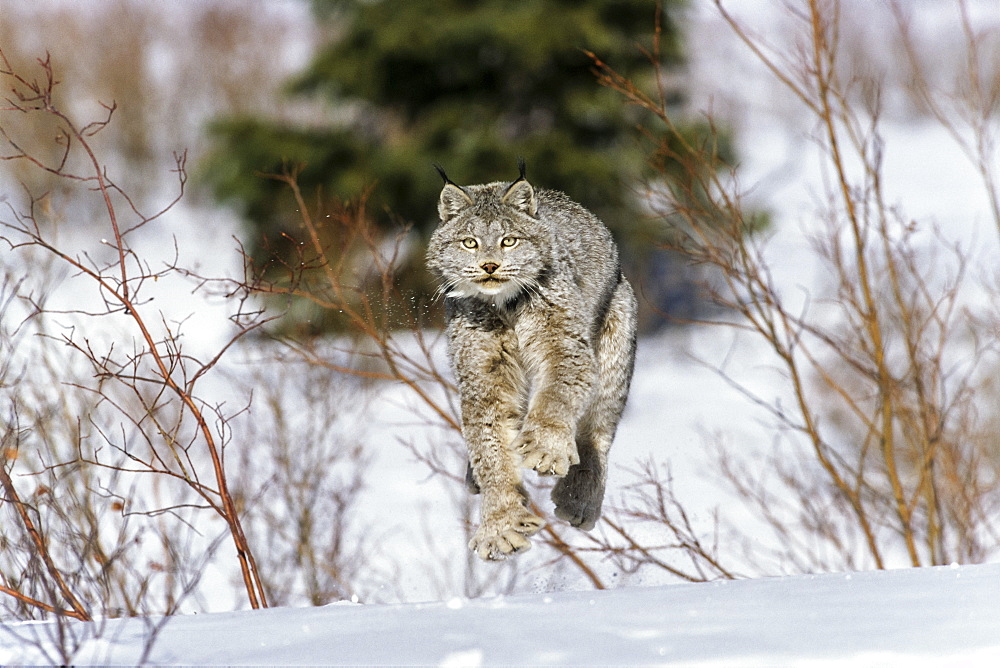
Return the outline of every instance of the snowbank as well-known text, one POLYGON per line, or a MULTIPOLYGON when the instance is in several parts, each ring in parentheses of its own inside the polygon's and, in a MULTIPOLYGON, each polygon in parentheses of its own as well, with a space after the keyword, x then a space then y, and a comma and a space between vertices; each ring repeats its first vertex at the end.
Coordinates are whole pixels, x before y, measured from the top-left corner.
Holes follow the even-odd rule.
MULTIPOLYGON (((409 605, 333 605, 321 608, 282 609, 173 617, 168 620, 154 640, 148 659, 151 664, 240 665, 265 664, 294 665, 575 665, 824 666, 828 665, 889 666, 997 665, 1000 660, 1000 564, 809 576, 586 592, 569 592, 409 605)), ((88 625, 74 622, 65 629, 83 641, 71 661, 78 665, 138 663, 155 620, 128 619, 88 625)), ((43 664, 60 660, 53 643, 56 629, 52 622, 11 624, 0 628, 0 664, 43 664)))

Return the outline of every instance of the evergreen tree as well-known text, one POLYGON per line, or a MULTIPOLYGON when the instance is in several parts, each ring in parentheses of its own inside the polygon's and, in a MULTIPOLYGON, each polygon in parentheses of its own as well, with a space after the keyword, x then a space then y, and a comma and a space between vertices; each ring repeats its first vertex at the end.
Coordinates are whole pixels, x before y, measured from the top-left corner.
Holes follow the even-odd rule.
POLYGON ((426 232, 436 221, 436 200, 441 183, 431 164, 440 162, 458 183, 476 183, 515 178, 517 157, 526 158, 530 178, 539 186, 563 190, 599 215, 624 242, 635 235, 643 219, 632 191, 645 170, 647 152, 635 129, 652 123, 647 113, 596 81, 588 50, 640 84, 655 85, 646 51, 651 50, 657 10, 661 12, 660 57, 668 67, 682 63, 681 38, 672 17, 682 0, 536 0, 313 0, 318 15, 345 27, 342 36, 320 52, 309 67, 291 86, 292 95, 319 95, 330 101, 332 123, 324 129, 290 127, 255 118, 231 118, 218 121, 212 128, 218 144, 205 169, 219 198, 238 203, 254 229, 250 244, 257 259, 290 252, 283 231, 295 237, 294 209, 283 184, 258 177, 260 172, 278 172, 287 164, 303 164, 300 186, 349 200, 373 185, 373 210, 388 209, 426 232))

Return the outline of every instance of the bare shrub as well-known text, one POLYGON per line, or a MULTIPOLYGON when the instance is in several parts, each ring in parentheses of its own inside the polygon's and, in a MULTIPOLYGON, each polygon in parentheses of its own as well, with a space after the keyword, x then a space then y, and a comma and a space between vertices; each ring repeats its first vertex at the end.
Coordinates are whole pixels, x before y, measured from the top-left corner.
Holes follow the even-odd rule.
POLYGON ((255 389, 254 409, 234 425, 244 440, 257 446, 240 450, 234 472, 234 489, 238 504, 248 509, 247 534, 259 548, 262 580, 271 605, 323 605, 336 600, 366 600, 381 587, 391 583, 391 574, 380 575, 372 566, 374 553, 378 548, 379 528, 362 522, 357 507, 371 474, 371 454, 363 447, 366 392, 363 381, 339 376, 295 358, 271 361, 253 361, 259 370, 252 374, 248 385, 255 389))
MULTIPOLYGON (((841 3, 810 0, 790 5, 795 32, 786 52, 746 28, 717 0, 716 8, 731 30, 810 115, 828 176, 811 245, 827 283, 803 300, 782 290, 773 277, 775 259, 760 236, 749 235, 737 179, 706 148, 683 141, 664 103, 595 58, 601 82, 657 114, 663 126, 646 130, 658 149, 687 167, 688 179, 665 179, 650 190, 649 204, 665 224, 682 233, 675 249, 694 262, 712 269, 715 279, 706 288, 727 315, 715 324, 735 330, 769 350, 785 396, 777 399, 758 395, 723 373, 727 380, 770 414, 782 443, 765 462, 751 465, 727 448, 720 449, 719 468, 724 479, 772 535, 771 548, 752 548, 746 559, 759 570, 781 569, 806 571, 983 561, 997 550, 1000 465, 991 435, 996 424, 988 400, 976 395, 997 365, 995 324, 969 309, 969 249, 948 242, 929 224, 911 219, 887 197, 883 183, 882 91, 876 82, 841 68, 841 3), (854 93, 858 85, 869 86, 861 101, 854 93)), ((718 564, 715 544, 689 539, 682 505, 671 495, 669 478, 647 467, 642 474, 639 507, 627 505, 619 511, 665 530, 690 556, 698 575, 729 576, 729 569, 718 564)), ((996 119, 993 98, 974 85, 962 103, 973 105, 965 114, 970 134, 956 133, 951 117, 939 117, 976 165, 993 204, 997 185, 992 170, 984 167, 984 155, 992 156, 996 119)), ((647 554, 649 547, 627 536, 620 551, 634 562, 661 566, 647 554)), ((736 540, 749 547, 759 537, 731 527, 736 540)), ((977 54, 978 38, 965 23, 968 53, 977 54)), ((974 57, 965 74, 975 83, 982 74, 974 57)), ((928 81, 913 84, 929 101, 935 99, 928 81)), ((907 43, 906 22, 900 18, 901 41, 907 43)))
MULTIPOLYGON (((99 148, 124 189, 138 198, 162 196, 164 183, 159 174, 171 167, 170 154, 179 146, 189 147, 192 165, 201 158, 205 122, 219 114, 267 113, 273 115, 295 115, 307 121, 316 115, 313 105, 291 101, 281 94, 287 77, 299 67, 306 51, 321 39, 319 23, 297 18, 310 10, 291 3, 258 3, 251 0, 211 0, 179 6, 135 0, 109 0, 98 3, 67 3, 56 0, 40 0, 28 3, 8 2, 3 7, 4 21, 0 22, 0 45, 13 66, 20 71, 30 68, 39 54, 47 53, 60 65, 61 85, 54 93, 57 104, 71 116, 91 117, 95 112, 94 100, 123 102, 113 125, 100 134, 99 148)), ((46 140, 56 129, 54 121, 41 115, 5 120, 30 154, 55 159, 59 149, 46 140)), ((66 182, 24 164, 6 166, 12 183, 25 183, 32 192, 66 193, 66 182)), ((91 218, 100 218, 99 208, 94 207, 91 218)), ((86 205, 86 197, 76 203, 86 205)))
MULTIPOLYGON (((199 396, 199 383, 232 344, 263 321, 243 322, 231 341, 205 361, 184 351, 183 326, 152 307, 146 296, 151 285, 177 272, 170 267, 155 271, 134 247, 141 230, 168 211, 182 195, 186 181, 185 155, 176 156, 177 197, 156 213, 144 214, 134 200, 116 185, 93 148, 92 139, 109 124, 116 107, 108 105, 101 119, 79 126, 60 107, 54 95, 56 80, 49 59, 39 60, 33 76, 16 69, 0 51, 0 74, 12 93, 1 109, 2 160, 25 164, 97 200, 103 208, 104 237, 96 247, 63 248, 53 222, 60 203, 30 195, 23 210, 8 202, 2 237, 13 255, 40 269, 45 258, 68 270, 77 293, 57 306, 49 303, 53 296, 28 283, 16 285, 6 303, 20 305, 26 334, 32 326, 40 352, 10 350, 3 372, 20 377, 15 394, 8 387, 3 457, 4 502, 16 517, 26 578, 7 570, 5 592, 30 608, 87 618, 93 614, 83 602, 84 594, 102 615, 131 614, 145 608, 152 570, 166 573, 159 579, 166 613, 199 577, 204 561, 189 554, 190 532, 163 529, 158 523, 163 515, 175 518, 187 529, 205 510, 224 522, 251 607, 267 605, 256 566, 228 485, 222 453, 232 435, 226 427, 233 414, 199 396), (54 124, 54 151, 35 154, 6 121, 41 115, 54 124), (152 536, 162 544, 163 560, 141 564, 134 547, 152 536), (17 486, 24 477, 36 481, 30 504, 17 486)), ((212 555, 217 543, 210 538, 197 541, 200 554, 212 555)))
POLYGON ((955 5, 961 41, 954 50, 958 57, 951 67, 942 68, 940 62, 935 63, 941 49, 928 46, 928 40, 922 38, 905 4, 898 2, 890 3, 904 63, 909 74, 907 89, 916 106, 922 108, 944 128, 977 170, 990 205, 990 214, 1000 235, 1000 184, 997 171, 997 151, 1000 132, 996 119, 1000 109, 1000 67, 996 66, 1000 53, 1000 35, 995 31, 977 31, 973 26, 967 0, 958 0, 955 5))

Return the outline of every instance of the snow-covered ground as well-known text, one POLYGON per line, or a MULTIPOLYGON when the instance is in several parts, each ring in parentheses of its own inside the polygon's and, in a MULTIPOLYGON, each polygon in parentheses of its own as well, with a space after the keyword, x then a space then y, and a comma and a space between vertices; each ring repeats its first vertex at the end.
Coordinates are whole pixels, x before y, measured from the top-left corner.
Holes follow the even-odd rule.
MULTIPOLYGON (((67 625, 62 634, 74 648, 74 664, 135 665, 142 659, 155 665, 429 665, 433 666, 536 665, 826 666, 889 667, 996 666, 1000 660, 1000 565, 989 565, 821 575, 586 592, 569 592, 399 605, 336 604, 320 608, 286 609, 174 617, 166 620, 132 619, 67 625)), ((23 623, 0 628, 0 664, 57 664, 65 660, 57 651, 55 624, 23 623)))

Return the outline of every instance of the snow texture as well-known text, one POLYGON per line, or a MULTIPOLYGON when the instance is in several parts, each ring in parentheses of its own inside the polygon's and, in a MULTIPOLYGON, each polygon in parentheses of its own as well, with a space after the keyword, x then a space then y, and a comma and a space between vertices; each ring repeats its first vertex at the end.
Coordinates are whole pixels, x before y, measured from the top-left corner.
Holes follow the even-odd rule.
MULTIPOLYGON (((1000 564, 806 576, 586 592, 569 592, 405 605, 333 605, 320 608, 271 610, 173 617, 160 630, 148 658, 150 664, 239 665, 430 665, 451 666, 524 665, 889 666, 1000 665, 1000 564)), ((73 658, 75 664, 133 665, 140 659, 151 620, 128 619, 89 624, 101 635, 88 638, 88 625, 74 621, 69 627, 85 640, 73 658)), ((12 624, 0 628, 0 664, 45 664, 56 660, 49 637, 54 633, 53 622, 12 624)))

